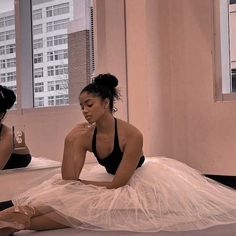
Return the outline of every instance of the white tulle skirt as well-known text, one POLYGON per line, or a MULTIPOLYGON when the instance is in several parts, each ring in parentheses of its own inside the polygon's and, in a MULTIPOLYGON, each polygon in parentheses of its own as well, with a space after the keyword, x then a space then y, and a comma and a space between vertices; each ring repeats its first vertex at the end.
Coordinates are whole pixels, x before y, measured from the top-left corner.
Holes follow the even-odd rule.
MULTIPOLYGON (((61 174, 57 174, 50 179, 20 195, 13 199, 14 205, 24 205, 28 204, 43 209, 43 206, 49 207, 62 216, 62 223, 75 228, 79 228, 95 230, 118 230, 142 232, 173 231, 181 231, 202 229, 216 225, 225 224, 236 223, 236 191, 207 178, 203 177, 199 172, 180 162, 172 159, 159 157, 147 159, 142 167, 137 169, 127 185, 116 189, 108 189, 91 185, 85 185, 78 181, 61 180, 61 174)), ((106 173, 104 169, 97 165, 91 165, 92 167, 83 172, 81 179, 85 178, 98 181, 108 181, 112 180, 112 176, 106 173)))

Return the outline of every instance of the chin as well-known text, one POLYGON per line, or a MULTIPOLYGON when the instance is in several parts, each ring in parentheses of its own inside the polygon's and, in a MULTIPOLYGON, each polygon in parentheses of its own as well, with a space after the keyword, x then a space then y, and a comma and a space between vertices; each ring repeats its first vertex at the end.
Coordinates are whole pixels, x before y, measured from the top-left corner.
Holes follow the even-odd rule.
POLYGON ((89 124, 91 124, 95 122, 93 119, 86 119, 89 124))

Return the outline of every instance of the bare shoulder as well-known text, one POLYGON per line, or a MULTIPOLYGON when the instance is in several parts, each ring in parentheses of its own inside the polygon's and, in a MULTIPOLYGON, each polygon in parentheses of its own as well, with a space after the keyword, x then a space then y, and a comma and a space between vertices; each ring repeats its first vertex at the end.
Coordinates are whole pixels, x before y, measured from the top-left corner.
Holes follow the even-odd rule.
POLYGON ((85 122, 81 123, 79 123, 75 125, 72 129, 66 136, 66 141, 72 142, 77 141, 80 143, 87 143, 88 140, 90 140, 92 135, 94 131, 94 126, 89 124, 85 122))
POLYGON ((1 134, 4 139, 12 139, 13 136, 12 129, 5 125, 3 125, 1 134))
POLYGON ((1 132, 0 137, 2 141, 0 143, 1 144, 6 147, 7 146, 12 146, 13 142, 13 136, 12 129, 8 127, 5 125, 3 125, 1 132))
POLYGON ((138 138, 142 139, 143 137, 142 133, 141 132, 138 128, 131 124, 125 121, 118 119, 117 118, 118 124, 118 128, 120 125, 120 129, 123 134, 128 138, 138 138))

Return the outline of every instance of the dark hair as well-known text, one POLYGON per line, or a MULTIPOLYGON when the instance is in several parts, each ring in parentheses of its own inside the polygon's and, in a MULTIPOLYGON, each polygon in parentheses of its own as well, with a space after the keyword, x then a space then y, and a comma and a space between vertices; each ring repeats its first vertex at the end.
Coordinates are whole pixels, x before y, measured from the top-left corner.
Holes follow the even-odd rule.
POLYGON ((13 90, 10 89, 4 86, 1 86, 0 84, 0 113, 6 113, 6 111, 12 107, 16 100, 16 96, 13 90))
POLYGON ((84 93, 82 92, 87 92, 104 99, 108 98, 110 101, 110 111, 113 112, 114 110, 113 105, 114 107, 114 102, 115 100, 119 100, 120 98, 119 90, 117 89, 116 88, 118 84, 118 79, 113 75, 108 73, 106 74, 100 74, 93 79, 92 83, 88 84, 87 86, 83 88, 80 94, 84 93))

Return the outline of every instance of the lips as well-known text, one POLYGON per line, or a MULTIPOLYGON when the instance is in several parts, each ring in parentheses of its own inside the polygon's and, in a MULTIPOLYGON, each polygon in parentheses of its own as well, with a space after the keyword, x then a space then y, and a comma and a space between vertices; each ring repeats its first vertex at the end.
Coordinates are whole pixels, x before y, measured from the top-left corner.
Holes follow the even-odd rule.
POLYGON ((85 116, 86 121, 87 120, 91 119, 91 116, 85 116))

